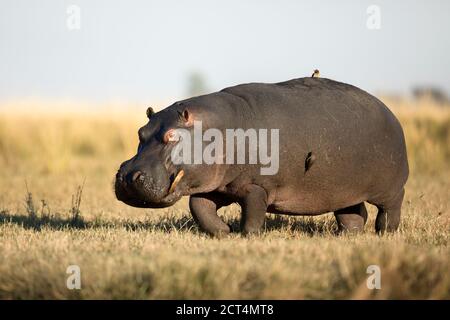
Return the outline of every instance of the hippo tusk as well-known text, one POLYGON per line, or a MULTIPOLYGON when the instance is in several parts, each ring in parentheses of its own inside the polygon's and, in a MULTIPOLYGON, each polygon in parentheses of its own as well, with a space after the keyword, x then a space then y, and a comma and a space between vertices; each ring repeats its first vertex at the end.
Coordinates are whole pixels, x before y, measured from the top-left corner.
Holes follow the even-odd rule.
POLYGON ((169 189, 169 193, 172 193, 176 187, 177 185, 184 175, 184 170, 180 170, 175 178, 172 183, 169 189))

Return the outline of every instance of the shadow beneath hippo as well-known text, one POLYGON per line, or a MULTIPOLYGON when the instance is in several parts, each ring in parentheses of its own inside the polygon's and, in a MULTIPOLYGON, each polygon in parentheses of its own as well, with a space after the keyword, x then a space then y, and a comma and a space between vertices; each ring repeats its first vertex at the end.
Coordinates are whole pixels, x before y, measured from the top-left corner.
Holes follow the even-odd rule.
MULTIPOLYGON (((115 229, 123 228, 129 231, 152 231, 168 233, 175 232, 190 232, 199 233, 201 232, 192 217, 188 214, 180 216, 174 216, 170 215, 157 220, 135 221, 103 221, 99 219, 92 221, 84 221, 82 217, 75 219, 71 217, 63 217, 58 215, 40 216, 20 214, 13 214, 3 209, 0 213, 0 224, 6 224, 10 223, 15 224, 23 228, 38 231, 43 229, 60 230, 74 229, 78 230, 108 228, 115 229)), ((310 236, 321 234, 335 233, 336 225, 335 227, 334 219, 328 220, 300 217, 290 217, 278 215, 268 215, 263 232, 268 232, 285 230, 295 233, 304 233, 310 236)), ((240 217, 229 217, 225 220, 230 226, 233 233, 240 233, 240 217)))
POLYGON ((186 232, 193 231, 198 232, 198 227, 197 225, 190 215, 186 215, 182 216, 169 216, 161 219, 157 221, 149 221, 151 220, 133 222, 129 221, 125 221, 112 224, 113 226, 125 228, 126 230, 133 231, 146 230, 151 231, 155 231, 168 233, 177 231, 178 232, 186 232))
POLYGON ((334 218, 330 219, 326 219, 314 217, 289 216, 275 215, 270 215, 266 220, 266 231, 285 230, 292 232, 296 232, 305 233, 311 236, 322 234, 337 234, 337 226, 334 218))
POLYGON ((4 224, 11 223, 21 226, 26 229, 31 229, 37 231, 41 231, 41 229, 46 228, 56 230, 60 230, 69 228, 80 229, 84 229, 88 228, 89 224, 79 217, 75 218, 50 215, 39 216, 35 215, 11 214, 7 211, 3 210, 4 211, 0 211, 0 224, 4 224))
MULTIPOLYGON (((328 220, 321 219, 316 221, 314 218, 298 217, 289 217, 277 215, 268 215, 266 219, 265 226, 262 233, 267 232, 286 230, 295 233, 304 233, 310 236, 321 234, 335 234, 337 230, 334 219, 328 220)), ((151 230, 168 233, 173 232, 190 232, 201 233, 194 219, 189 214, 181 216, 171 216, 165 217, 157 221, 127 222, 116 223, 110 226, 123 227, 130 231, 145 230, 151 230)), ((233 233, 240 233, 240 217, 227 217, 225 220, 230 227, 233 233)))
MULTIPOLYGON (((286 231, 290 233, 302 233, 311 236, 327 234, 337 235, 337 227, 334 219, 319 219, 311 217, 289 216, 285 215, 267 214, 265 223, 263 228, 263 232, 269 232, 286 231)), ((240 233, 240 217, 234 217, 232 218, 226 219, 227 224, 229 225, 233 233, 240 233)))
POLYGON ((107 228, 116 229, 123 228, 130 231, 135 231, 144 230, 165 232, 180 231, 188 231, 198 229, 194 220, 189 216, 183 216, 179 217, 171 216, 155 221, 105 221, 98 219, 91 221, 86 221, 81 217, 74 218, 68 217, 64 217, 57 215, 47 215, 41 216, 10 213, 3 209, 0 213, 0 225, 9 224, 14 224, 26 229, 37 231, 42 231, 43 229, 58 230, 76 229, 78 230, 107 228))

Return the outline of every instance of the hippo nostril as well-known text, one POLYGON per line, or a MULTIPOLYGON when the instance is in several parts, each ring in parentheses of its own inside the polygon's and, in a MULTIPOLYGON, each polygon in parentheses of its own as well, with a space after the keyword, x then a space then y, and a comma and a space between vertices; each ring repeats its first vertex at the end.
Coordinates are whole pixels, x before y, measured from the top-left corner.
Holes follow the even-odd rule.
POLYGON ((132 177, 132 181, 135 182, 138 180, 142 181, 144 179, 144 175, 141 171, 137 171, 133 173, 132 177))

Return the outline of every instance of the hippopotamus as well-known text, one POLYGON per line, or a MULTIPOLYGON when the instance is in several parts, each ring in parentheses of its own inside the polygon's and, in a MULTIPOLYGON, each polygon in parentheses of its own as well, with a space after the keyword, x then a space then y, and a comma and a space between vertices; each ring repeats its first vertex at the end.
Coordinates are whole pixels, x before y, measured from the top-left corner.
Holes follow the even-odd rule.
MULTIPOLYGON (((229 87, 220 91, 179 101, 156 113, 150 107, 147 111, 148 123, 138 130, 139 145, 136 155, 121 164, 115 179, 115 192, 117 199, 131 206, 143 208, 161 208, 171 206, 184 196, 189 196, 189 210, 201 230, 215 236, 228 234, 232 229, 216 214, 219 208, 238 202, 241 208, 241 233, 246 234, 261 232, 267 213, 310 216, 333 212, 337 221, 338 231, 362 231, 367 219, 365 201, 378 207, 375 225, 376 232, 395 231, 399 225, 405 184, 409 173, 404 135, 400 123, 389 109, 377 98, 354 86, 325 78, 307 77, 276 83, 250 83, 229 87), (269 147, 278 153, 278 170, 271 174, 262 174, 263 163, 217 161, 213 163, 196 162, 180 163, 173 161, 173 151, 182 139, 175 138, 174 130, 181 129, 193 133, 195 122, 202 122, 202 133, 211 128, 223 133, 228 129, 257 130, 278 130, 278 145, 269 147)), ((243 146, 253 148, 246 139, 243 146)))

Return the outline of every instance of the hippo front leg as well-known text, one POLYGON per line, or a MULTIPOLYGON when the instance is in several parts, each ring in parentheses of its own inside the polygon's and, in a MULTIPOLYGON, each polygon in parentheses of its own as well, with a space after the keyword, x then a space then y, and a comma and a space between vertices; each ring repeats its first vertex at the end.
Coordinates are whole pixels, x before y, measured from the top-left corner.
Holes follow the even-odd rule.
POLYGON ((246 187, 246 192, 244 196, 240 202, 239 202, 242 208, 241 229, 242 233, 245 235, 259 232, 263 226, 265 221, 265 217, 267 209, 267 194, 265 190, 261 187, 256 185, 251 185, 246 187))
POLYGON ((192 216, 199 226, 201 230, 211 235, 215 236, 219 236, 230 233, 230 228, 217 214, 217 210, 224 205, 222 201, 218 198, 212 195, 208 194, 198 194, 192 195, 190 197, 189 205, 192 216))

